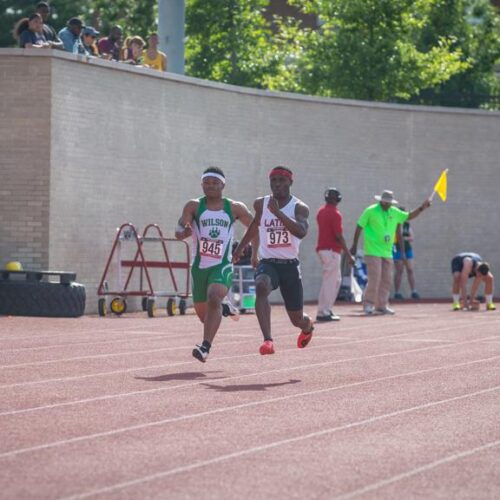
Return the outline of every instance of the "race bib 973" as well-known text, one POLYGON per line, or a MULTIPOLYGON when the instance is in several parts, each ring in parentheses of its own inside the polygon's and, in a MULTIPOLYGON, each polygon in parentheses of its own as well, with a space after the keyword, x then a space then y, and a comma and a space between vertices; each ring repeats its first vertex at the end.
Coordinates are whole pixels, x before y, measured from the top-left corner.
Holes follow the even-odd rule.
POLYGON ((283 247, 287 247, 291 246, 291 234, 287 229, 283 228, 267 228, 267 241, 266 243, 267 247, 272 248, 283 247))

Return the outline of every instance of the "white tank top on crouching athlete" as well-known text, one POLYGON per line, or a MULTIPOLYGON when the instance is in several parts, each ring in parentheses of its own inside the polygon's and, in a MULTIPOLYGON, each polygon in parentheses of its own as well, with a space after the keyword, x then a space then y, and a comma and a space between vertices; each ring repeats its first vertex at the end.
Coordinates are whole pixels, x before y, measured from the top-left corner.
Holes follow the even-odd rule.
MULTIPOLYGON (((259 249, 259 257, 262 259, 297 259, 299 253, 300 239, 295 236, 283 225, 282 221, 269 211, 268 206, 270 195, 264 197, 262 214, 259 227, 259 236, 260 240, 259 249)), ((295 221, 295 210, 296 206, 299 201, 297 197, 292 196, 289 202, 285 206, 280 209, 287 217, 295 221)))

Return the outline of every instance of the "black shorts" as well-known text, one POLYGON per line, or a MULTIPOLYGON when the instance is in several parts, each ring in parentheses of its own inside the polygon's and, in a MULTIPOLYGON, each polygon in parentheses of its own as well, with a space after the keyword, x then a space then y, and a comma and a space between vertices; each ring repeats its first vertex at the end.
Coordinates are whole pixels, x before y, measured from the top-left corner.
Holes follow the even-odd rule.
MULTIPOLYGON (((463 265, 464 257, 460 256, 456 256, 452 259, 451 264, 451 270, 452 274, 461 272, 463 268, 463 265)), ((473 260, 473 265, 471 273, 469 274, 469 278, 477 276, 476 275, 476 269, 477 263, 473 260)))
POLYGON ((275 259, 263 259, 260 260, 255 273, 256 278, 260 275, 264 274, 270 277, 273 291, 279 287, 284 300, 285 306, 287 311, 299 311, 303 309, 303 289, 301 277, 299 261, 296 259, 289 260, 275 259))

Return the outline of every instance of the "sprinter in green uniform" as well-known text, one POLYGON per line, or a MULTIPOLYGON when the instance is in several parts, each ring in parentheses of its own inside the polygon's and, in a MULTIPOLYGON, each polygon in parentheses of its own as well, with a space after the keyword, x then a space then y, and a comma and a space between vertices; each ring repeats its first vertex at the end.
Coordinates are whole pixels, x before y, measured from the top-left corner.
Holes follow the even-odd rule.
POLYGON ((231 252, 235 219, 248 227, 254 219, 244 203, 231 200, 222 196, 225 185, 225 175, 219 167, 210 167, 202 174, 202 187, 205 197, 188 201, 185 205, 175 233, 177 239, 183 239, 189 236, 193 236, 193 246, 194 258, 191 271, 194 308, 204 326, 203 343, 194 347, 192 355, 201 362, 205 362, 217 331, 221 323, 223 307, 230 307, 223 302, 231 286, 233 271, 231 252))

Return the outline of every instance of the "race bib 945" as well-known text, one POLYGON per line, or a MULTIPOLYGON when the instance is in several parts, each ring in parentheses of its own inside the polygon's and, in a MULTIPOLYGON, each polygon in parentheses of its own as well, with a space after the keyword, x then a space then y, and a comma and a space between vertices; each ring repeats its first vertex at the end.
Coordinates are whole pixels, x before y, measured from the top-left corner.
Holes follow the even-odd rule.
POLYGON ((223 242, 220 240, 213 240, 206 238, 202 237, 200 243, 200 255, 202 256, 216 258, 222 258, 222 248, 223 242))

